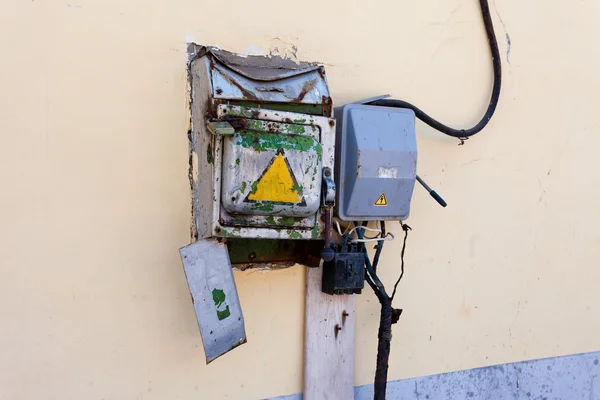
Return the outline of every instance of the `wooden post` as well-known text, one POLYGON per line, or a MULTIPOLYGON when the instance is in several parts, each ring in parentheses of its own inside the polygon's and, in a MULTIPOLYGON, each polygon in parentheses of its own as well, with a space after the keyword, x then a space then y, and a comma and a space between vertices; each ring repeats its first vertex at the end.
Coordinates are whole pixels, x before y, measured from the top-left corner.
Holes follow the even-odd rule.
POLYGON ((321 261, 320 268, 307 268, 307 285, 305 319, 304 390, 304 400, 346 400, 354 398, 354 357, 356 314, 356 300, 355 295, 329 295, 321 292, 321 282, 323 266, 321 261))

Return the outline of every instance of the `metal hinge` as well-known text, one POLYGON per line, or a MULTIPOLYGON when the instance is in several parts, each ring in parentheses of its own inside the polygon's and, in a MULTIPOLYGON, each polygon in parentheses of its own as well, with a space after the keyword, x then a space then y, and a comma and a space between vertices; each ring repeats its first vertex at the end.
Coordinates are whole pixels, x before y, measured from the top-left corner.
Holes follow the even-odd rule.
POLYGON ((233 135, 235 132, 234 128, 232 125, 225 121, 211 121, 207 123, 208 130, 213 134, 218 135, 233 135))

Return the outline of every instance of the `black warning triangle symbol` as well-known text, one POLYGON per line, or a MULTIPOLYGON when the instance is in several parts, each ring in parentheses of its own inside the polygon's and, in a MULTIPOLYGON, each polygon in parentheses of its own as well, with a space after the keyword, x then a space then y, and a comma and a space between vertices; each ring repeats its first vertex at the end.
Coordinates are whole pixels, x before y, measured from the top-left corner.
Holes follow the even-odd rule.
POLYGON ((280 204, 296 204, 300 206, 306 206, 306 202, 302 193, 302 189, 298 184, 293 172, 285 155, 283 149, 279 149, 269 163, 259 178, 253 183, 251 192, 247 196, 244 201, 247 202, 268 202, 280 204))
POLYGON ((387 199, 385 195, 385 193, 382 193, 374 204, 376 206, 387 206, 388 204, 387 199))

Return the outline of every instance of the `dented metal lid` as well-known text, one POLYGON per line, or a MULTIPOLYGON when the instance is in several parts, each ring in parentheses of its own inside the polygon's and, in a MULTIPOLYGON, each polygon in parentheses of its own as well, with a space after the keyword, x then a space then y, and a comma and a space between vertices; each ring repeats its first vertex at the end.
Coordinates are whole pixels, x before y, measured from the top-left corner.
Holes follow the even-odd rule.
POLYGON ((191 43, 188 46, 188 54, 192 55, 190 59, 194 60, 210 54, 220 63, 240 74, 252 80, 265 81, 273 81, 291 77, 322 69, 322 67, 315 63, 303 62, 296 62, 293 60, 276 56, 267 56, 241 55, 210 46, 202 46, 191 43))
POLYGON ((187 47, 191 62, 206 62, 210 77, 212 95, 213 99, 235 100, 261 102, 323 105, 328 106, 324 115, 330 115, 331 100, 326 79, 324 68, 315 63, 299 62, 277 56, 245 56, 218 49, 213 47, 191 44, 187 47))

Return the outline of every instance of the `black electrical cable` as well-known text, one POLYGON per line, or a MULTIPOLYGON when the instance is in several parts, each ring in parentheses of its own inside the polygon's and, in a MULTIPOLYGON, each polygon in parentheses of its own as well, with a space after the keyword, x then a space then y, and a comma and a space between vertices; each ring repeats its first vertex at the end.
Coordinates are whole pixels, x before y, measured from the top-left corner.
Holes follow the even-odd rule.
POLYGON ((393 300, 396 293, 397 287, 404 275, 404 255, 406 247, 407 239, 408 235, 408 231, 413 229, 411 227, 401 221, 400 220, 400 224, 404 232, 404 236, 403 245, 401 252, 401 272, 394 286, 393 292, 390 298, 392 300, 393 300))
POLYGON ((410 109, 414 111, 417 118, 433 128, 447 135, 461 139, 465 139, 481 131, 487 124, 494 114, 500 96, 501 82, 502 76, 500 55, 488 4, 488 0, 480 0, 480 7, 492 57, 494 81, 491 97, 487 110, 482 118, 474 127, 467 129, 454 129, 434 119, 417 107, 403 100, 387 99, 376 100, 367 104, 371 105, 402 108, 410 109))
MULTIPOLYGON (((387 295, 385 288, 376 273, 377 266, 383 245, 382 241, 377 244, 373 264, 371 264, 365 245, 361 242, 361 249, 365 255, 365 279, 376 295, 381 305, 380 321, 378 335, 378 345, 376 370, 374 382, 374 400, 385 400, 386 396, 387 377, 392 335, 391 328, 393 324, 397 322, 403 310, 393 308, 392 303, 398 285, 404 275, 404 255, 406 247, 408 232, 412 228, 400 221, 404 234, 403 246, 401 253, 401 270, 400 275, 394 286, 392 296, 387 295)), ((413 109, 417 118, 442 133, 463 140, 481 131, 487 124, 494 113, 500 96, 501 80, 501 63, 500 56, 487 0, 479 0, 484 24, 492 56, 494 75, 494 81, 491 98, 487 110, 481 120, 472 128, 459 130, 451 128, 432 118, 417 107, 405 101, 382 99, 367 103, 371 105, 413 109)), ((359 239, 364 239, 364 232, 359 228, 356 233, 359 239)), ((382 239, 385 235, 385 226, 382 221, 382 239)), ((361 225, 366 227, 366 221, 361 225)), ((358 227, 360 223, 353 223, 358 227)))
MULTIPOLYGON (((371 264, 364 241, 360 247, 365 255, 365 279, 373 290, 381 305, 380 320, 378 335, 378 343, 376 369, 374 384, 374 400, 385 400, 386 396, 387 377, 392 336, 391 326, 397 322, 403 310, 394 309, 392 305, 392 300, 387 293, 383 284, 377 275, 375 271, 378 261, 374 259, 373 264, 371 264)), ((356 232, 359 240, 364 239, 364 233, 360 228, 356 232)), ((376 247, 378 252, 381 253, 381 248, 376 247)), ((385 228, 384 222, 382 225, 382 232, 385 228)), ((354 222, 355 226, 359 226, 358 222, 354 222)), ((362 226, 366 226, 366 222, 362 222, 362 226)))

